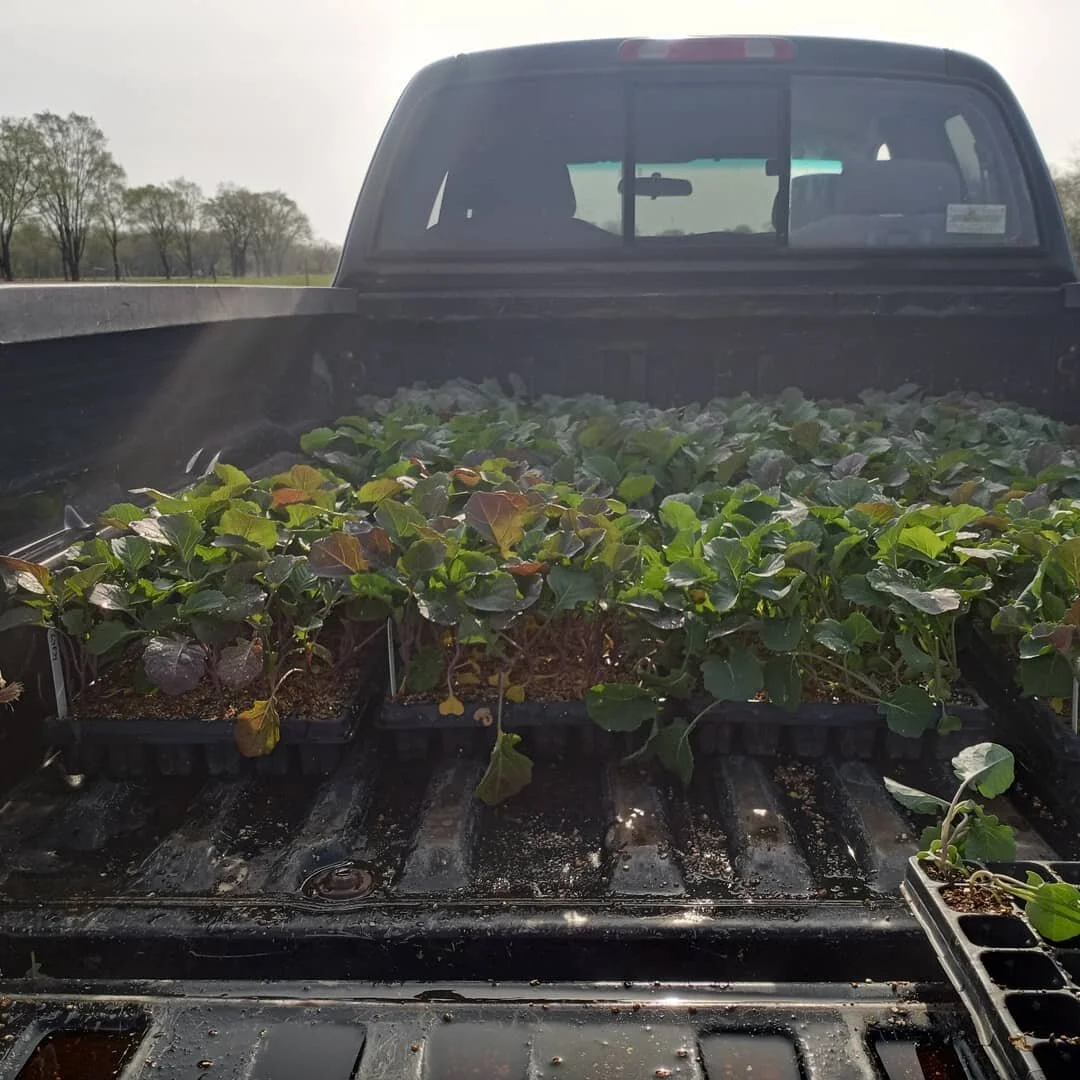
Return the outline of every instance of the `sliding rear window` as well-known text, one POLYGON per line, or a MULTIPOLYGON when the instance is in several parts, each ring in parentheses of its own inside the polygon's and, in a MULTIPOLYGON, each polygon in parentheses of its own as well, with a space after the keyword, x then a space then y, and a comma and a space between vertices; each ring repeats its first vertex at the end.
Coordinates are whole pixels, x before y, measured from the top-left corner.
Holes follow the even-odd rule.
POLYGON ((669 71, 662 80, 600 76, 504 81, 453 87, 430 97, 396 158, 383 209, 378 248, 391 255, 495 256, 564 253, 595 257, 672 252, 690 247, 709 250, 1011 248, 1036 246, 1038 240, 1030 198, 1012 139, 991 98, 967 85, 908 79, 774 74, 709 77, 699 69, 683 78, 669 71))

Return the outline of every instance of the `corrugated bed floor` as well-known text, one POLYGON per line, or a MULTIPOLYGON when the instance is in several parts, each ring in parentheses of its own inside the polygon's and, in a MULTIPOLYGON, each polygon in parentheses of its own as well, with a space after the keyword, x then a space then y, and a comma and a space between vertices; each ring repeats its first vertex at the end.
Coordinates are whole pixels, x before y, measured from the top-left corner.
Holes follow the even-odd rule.
MULTIPOLYGON (((537 763, 532 786, 499 808, 486 808, 471 795, 483 771, 482 760, 431 757, 405 762, 386 758, 374 742, 354 747, 331 777, 151 778, 132 780, 89 778, 73 790, 55 768, 44 769, 12 792, 0 809, 0 899, 15 903, 137 898, 234 898, 306 896, 313 899, 382 901, 420 897, 485 904, 514 900, 661 899, 690 902, 795 898, 864 900, 894 895, 923 824, 893 803, 882 786, 880 768, 869 762, 728 756, 700 759, 692 787, 685 792, 662 773, 633 771, 595 759, 537 763), (311 875, 333 865, 337 874, 311 875)), ((1017 830, 1020 858, 1078 855, 1071 831, 1020 788, 991 807, 1017 830)), ((902 780, 946 794, 951 788, 946 762, 896 762, 888 770, 902 780)))

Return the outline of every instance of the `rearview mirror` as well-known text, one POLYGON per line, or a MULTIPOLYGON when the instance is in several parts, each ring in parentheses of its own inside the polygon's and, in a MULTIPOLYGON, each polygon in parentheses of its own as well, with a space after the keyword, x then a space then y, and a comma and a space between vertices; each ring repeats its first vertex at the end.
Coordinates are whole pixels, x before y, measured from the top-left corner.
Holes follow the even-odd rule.
MULTIPOLYGON (((647 176, 637 176, 633 179, 635 196, 655 199, 659 197, 684 197, 692 194, 693 188, 690 181, 682 178, 666 177, 657 172, 647 176)), ((620 179, 618 187, 619 194, 623 193, 623 183, 620 179)))

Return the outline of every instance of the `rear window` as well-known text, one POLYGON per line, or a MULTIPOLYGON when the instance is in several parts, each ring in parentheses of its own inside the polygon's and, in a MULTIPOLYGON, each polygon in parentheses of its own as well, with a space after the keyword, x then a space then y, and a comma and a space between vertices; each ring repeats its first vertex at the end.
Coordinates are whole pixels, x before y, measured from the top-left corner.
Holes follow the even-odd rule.
POLYGON ((378 246, 383 253, 468 255, 559 252, 602 255, 698 248, 827 249, 1031 247, 1038 243, 1030 197, 1011 139, 993 100, 966 85, 897 78, 806 76, 710 80, 695 71, 693 80, 670 73, 660 82, 605 76, 506 81, 455 87, 431 96, 395 160, 382 215, 378 246))

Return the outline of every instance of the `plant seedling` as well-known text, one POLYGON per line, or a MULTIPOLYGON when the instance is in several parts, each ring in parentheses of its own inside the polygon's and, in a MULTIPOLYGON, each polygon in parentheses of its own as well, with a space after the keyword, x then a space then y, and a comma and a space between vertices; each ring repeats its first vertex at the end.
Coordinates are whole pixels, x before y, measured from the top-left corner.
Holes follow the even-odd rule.
POLYGON ((923 846, 916 857, 932 866, 941 880, 960 880, 1023 901, 1028 919, 1044 938, 1052 942, 1066 941, 1080 935, 1080 890, 1065 882, 1047 882, 1039 874, 1029 871, 1025 881, 978 866, 969 865, 972 861, 1005 862, 1015 859, 1016 849, 1014 831, 985 810, 971 795, 975 792, 989 799, 1002 794, 1014 783, 1014 756, 1007 748, 987 741, 966 748, 952 759, 953 770, 960 783, 950 801, 884 777, 885 787, 900 804, 920 815, 942 815, 939 825, 925 829, 920 840, 923 846))

